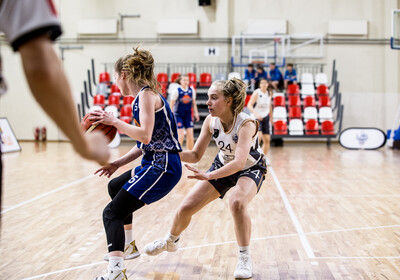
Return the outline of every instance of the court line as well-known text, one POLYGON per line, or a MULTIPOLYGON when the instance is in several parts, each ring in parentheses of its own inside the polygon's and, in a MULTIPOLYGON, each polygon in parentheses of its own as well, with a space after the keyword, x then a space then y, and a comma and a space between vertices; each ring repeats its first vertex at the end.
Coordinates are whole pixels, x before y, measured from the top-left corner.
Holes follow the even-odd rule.
MULTIPOLYGON (((381 226, 358 228, 351 228, 347 229, 331 230, 317 232, 313 232, 303 233, 306 235, 314 235, 324 233, 332 233, 350 231, 363 230, 385 228, 400 227, 400 225, 389 225, 385 226, 381 226)), ((104 261, 99 262, 63 269, 51 272, 22 279, 23 280, 37 279, 43 277, 51 275, 65 272, 88 267, 93 266, 104 263, 104 261)), ((400 256, 376 257, 371 256, 365 257, 360 256, 358 257, 348 257, 344 256, 328 257, 314 257, 310 259, 399 259, 400 256)), ((233 244, 238 242, 235 240, 233 241, 227 241, 200 245, 184 247, 179 248, 179 251, 184 250, 202 248, 206 247, 217 246, 227 244, 233 244)), ((300 235, 296 233, 280 235, 261 237, 255 238, 251 238, 251 241, 257 241, 261 240, 274 239, 288 237, 297 237, 300 235)))
POLYGON ((296 197, 311 198, 315 197, 328 198, 347 198, 345 197, 354 198, 361 198, 365 197, 367 198, 371 198, 378 197, 376 198, 385 197, 400 197, 400 194, 388 194, 370 195, 357 194, 351 195, 328 195, 313 195, 303 194, 305 195, 300 194, 298 195, 289 195, 289 197, 296 197))
POLYGON ((99 262, 83 265, 69 268, 55 271, 39 275, 34 276, 32 277, 24 278, 21 280, 25 280, 36 279, 51 275, 65 272, 82 268, 85 268, 105 263, 106 262, 103 261, 99 262))
POLYGON ((76 184, 96 176, 97 175, 90 175, 67 184, 58 188, 51 190, 53 191, 46 192, 33 198, 15 205, 5 209, 6 210, 1 211, 0 214, 2 215, 10 211, 25 205, 29 203, 37 200, 44 197, 57 192, 65 189, 76 184))
POLYGON ((315 258, 314 252, 313 251, 303 230, 299 221, 296 216, 290 203, 277 177, 272 167, 270 167, 269 170, 272 176, 276 186, 281 196, 284 203, 286 209, 294 225, 296 230, 299 235, 300 240, 305 250, 308 257, 309 258, 315 258))

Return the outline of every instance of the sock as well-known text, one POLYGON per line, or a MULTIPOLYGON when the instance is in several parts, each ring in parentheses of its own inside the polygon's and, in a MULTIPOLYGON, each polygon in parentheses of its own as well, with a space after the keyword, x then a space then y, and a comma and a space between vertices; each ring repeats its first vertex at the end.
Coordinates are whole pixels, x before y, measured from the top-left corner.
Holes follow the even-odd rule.
POLYGON ((108 270, 111 271, 116 270, 120 270, 124 269, 124 258, 122 257, 111 256, 110 258, 109 256, 109 261, 108 270))
POLYGON ((171 234, 172 233, 169 233, 166 238, 168 241, 168 239, 174 241, 172 242, 176 242, 180 237, 180 235, 176 236, 171 234))
POLYGON ((133 238, 133 230, 124 230, 125 236, 125 241, 126 245, 127 243, 131 243, 134 239, 133 238))
POLYGON ((244 254, 249 255, 249 246, 238 246, 239 248, 239 252, 240 254, 244 254))

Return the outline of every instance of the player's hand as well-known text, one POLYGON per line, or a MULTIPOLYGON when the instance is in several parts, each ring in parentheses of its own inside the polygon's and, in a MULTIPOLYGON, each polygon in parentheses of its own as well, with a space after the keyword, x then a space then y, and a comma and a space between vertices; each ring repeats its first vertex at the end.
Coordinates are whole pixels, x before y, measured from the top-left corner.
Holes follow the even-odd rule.
POLYGON ((194 117, 194 118, 197 123, 200 119, 199 114, 195 114, 194 117))
POLYGON ((110 157, 110 153, 107 140, 105 136, 99 132, 91 132, 93 133, 86 134, 84 135, 87 145, 87 150, 85 154, 81 153, 82 156, 87 159, 96 161, 97 162, 101 165, 105 165, 108 161, 110 157))
POLYGON ((201 171, 187 164, 185 164, 186 168, 193 172, 193 175, 189 175, 188 178, 190 179, 205 180, 209 180, 209 174, 201 171))
POLYGON ((118 166, 116 164, 112 163, 108 163, 108 164, 98 169, 94 174, 95 174, 99 173, 99 177, 103 176, 103 175, 108 177, 109 178, 118 168, 118 166))
POLYGON ((115 124, 117 120, 112 113, 103 111, 101 110, 96 110, 92 112, 91 112, 89 117, 89 121, 90 120, 96 121, 92 124, 95 125, 102 123, 106 125, 113 125, 115 124))

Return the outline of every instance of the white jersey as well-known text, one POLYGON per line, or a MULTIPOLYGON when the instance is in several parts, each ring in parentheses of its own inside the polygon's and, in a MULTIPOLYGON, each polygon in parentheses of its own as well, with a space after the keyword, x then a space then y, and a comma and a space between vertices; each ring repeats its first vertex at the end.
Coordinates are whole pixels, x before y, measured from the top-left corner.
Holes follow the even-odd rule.
POLYGON ((271 101, 271 97, 269 95, 268 91, 265 93, 262 92, 261 89, 257 89, 255 92, 257 93, 258 97, 256 104, 256 105, 254 108, 259 116, 263 118, 267 116, 270 112, 271 101))
MULTIPOLYGON (((238 136, 240 128, 247 122, 254 122, 258 129, 258 123, 251 117, 245 113, 241 112, 236 118, 232 127, 229 131, 225 132, 221 123, 220 119, 217 117, 212 117, 209 129, 212 134, 217 146, 218 146, 219 150, 218 156, 221 163, 225 165, 233 160, 235 157, 236 146, 238 141, 238 136)), ((262 149, 259 147, 257 133, 257 129, 256 129, 252 138, 252 146, 245 165, 242 170, 248 169, 254 165, 262 158, 263 154, 262 149)))

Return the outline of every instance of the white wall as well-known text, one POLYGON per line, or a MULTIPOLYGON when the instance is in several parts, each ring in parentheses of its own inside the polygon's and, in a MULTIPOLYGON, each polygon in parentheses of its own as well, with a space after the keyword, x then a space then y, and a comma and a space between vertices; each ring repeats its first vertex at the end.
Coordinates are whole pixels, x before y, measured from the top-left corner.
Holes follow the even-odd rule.
MULTIPOLYGON (((64 68, 71 83, 75 99, 79 101, 83 82, 86 78, 91 58, 95 58, 97 74, 105 69, 102 63, 114 62, 118 57, 131 51, 131 47, 142 42, 142 46, 151 49, 157 63, 178 62, 229 62, 231 49, 229 38, 245 30, 248 19, 287 19, 289 33, 323 33, 329 39, 324 48, 325 57, 314 61, 327 64, 327 72, 329 76, 333 58, 336 59, 345 107, 344 127, 357 126, 375 126, 385 130, 392 125, 394 115, 400 101, 400 52, 391 50, 388 44, 375 44, 373 40, 389 39, 391 27, 390 17, 392 9, 400 8, 400 0, 323 0, 212 0, 212 7, 200 7, 197 0, 149 0, 145 1, 133 0, 116 0, 111 2, 107 0, 57 0, 56 4, 63 24, 64 34, 60 41, 54 47, 59 52, 58 46, 82 46, 84 50, 68 50, 64 52, 64 68), (77 32, 79 19, 110 18, 119 18, 118 13, 127 14, 141 14, 140 18, 124 18, 124 29, 112 38, 108 37, 98 40, 99 36, 87 37, 78 37, 77 32), (199 34, 179 36, 157 36, 156 29, 158 19, 170 19, 173 18, 193 18, 199 21, 199 34), (328 20, 355 19, 368 20, 369 35, 360 37, 336 37, 327 35, 328 20), (206 46, 220 46, 221 53, 219 57, 204 57, 203 51, 206 46), (361 43, 352 42, 351 39, 362 39, 361 43), (336 38, 348 40, 340 43, 336 38), (334 44, 328 41, 337 40, 334 44)), ((2 44, 1 49, 6 77, 9 85, 9 93, 0 99, 0 115, 8 118, 16 134, 19 139, 33 139, 33 130, 35 126, 44 125, 48 127, 48 138, 55 140, 60 137, 56 128, 34 101, 28 90, 18 56, 13 53, 10 48, 2 44)))

